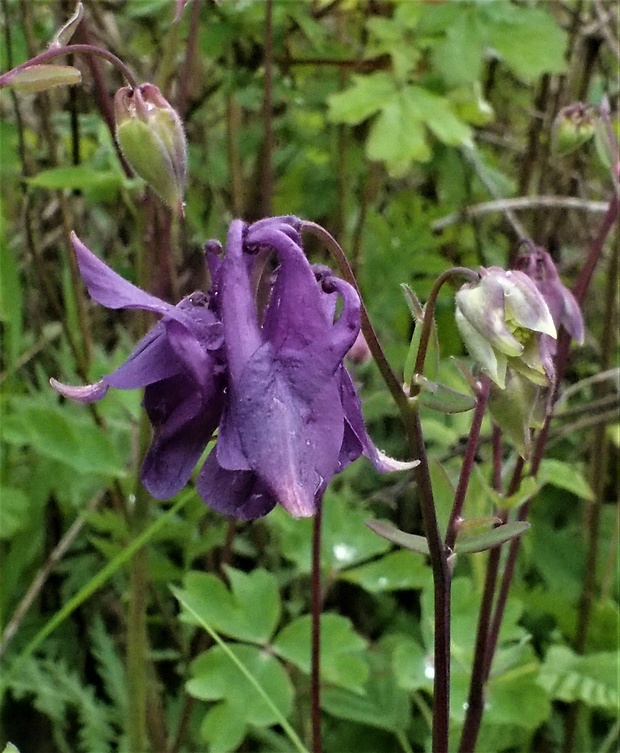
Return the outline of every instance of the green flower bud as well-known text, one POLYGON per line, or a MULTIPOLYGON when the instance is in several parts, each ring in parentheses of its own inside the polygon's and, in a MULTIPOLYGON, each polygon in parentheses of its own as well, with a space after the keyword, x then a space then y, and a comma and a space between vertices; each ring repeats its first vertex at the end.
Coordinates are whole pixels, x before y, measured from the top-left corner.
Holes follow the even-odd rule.
POLYGON ((163 201, 181 216, 183 216, 183 195, 186 176, 187 156, 185 134, 179 116, 161 94, 158 88, 151 84, 143 84, 136 89, 125 87, 119 90, 115 97, 116 137, 123 154, 134 171, 147 182, 163 201))
POLYGON ((560 156, 564 156, 578 149, 595 134, 595 119, 592 114, 591 107, 578 103, 564 108, 559 112, 555 120, 552 133, 552 152, 560 156))
POLYGON ((502 390, 505 386, 508 365, 536 384, 546 385, 554 373, 551 355, 541 338, 543 334, 556 339, 556 329, 547 304, 533 282, 522 271, 505 271, 499 268, 481 269, 481 278, 479 282, 466 284, 456 293, 456 324, 472 357, 502 390))
POLYGON ((57 86, 77 84, 81 82, 81 72, 76 68, 71 66, 48 64, 36 64, 12 72, 3 77, 3 86, 11 86, 26 92, 41 92, 57 86))

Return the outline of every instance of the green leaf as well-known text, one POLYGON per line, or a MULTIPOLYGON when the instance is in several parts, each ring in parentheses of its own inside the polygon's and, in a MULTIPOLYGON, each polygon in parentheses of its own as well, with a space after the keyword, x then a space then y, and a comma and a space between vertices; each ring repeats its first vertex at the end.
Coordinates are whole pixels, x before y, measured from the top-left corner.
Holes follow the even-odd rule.
POLYGON ((598 708, 613 712, 617 711, 620 700, 617 671, 618 659, 616 652, 601 652, 583 656, 578 655, 565 646, 552 646, 547 653, 539 675, 539 682, 549 693, 553 699, 569 703, 580 701, 592 708, 598 708))
POLYGON ((338 718, 357 722, 393 732, 405 731, 410 722, 409 703, 407 694, 396 685, 395 678, 389 670, 388 659, 374 652, 371 656, 372 673, 364 689, 364 694, 359 694, 338 688, 327 688, 322 692, 321 707, 330 714, 338 718))
POLYGON ((516 521, 514 522, 505 524, 485 533, 471 536, 472 537, 465 536, 462 540, 459 536, 455 545, 455 551, 460 554, 484 551, 500 545, 521 535, 530 528, 530 524, 524 521, 516 521))
POLYGON ((485 711, 485 723, 490 724, 506 724, 525 728, 533 731, 547 719, 551 710, 549 695, 538 683, 536 663, 531 662, 529 666, 522 666, 499 678, 492 678, 489 684, 487 695, 488 707, 485 711), (515 704, 515 698, 520 700, 515 704))
POLYGON ((113 477, 122 477, 126 475, 125 468, 119 457, 114 443, 105 431, 94 423, 90 417, 73 415, 60 405, 45 405, 26 399, 14 401, 15 411, 7 417, 3 425, 3 439, 9 443, 29 446, 44 458, 49 458, 63 463, 81 474, 95 474, 113 477))
POLYGON ((425 537, 413 534, 409 534, 402 531, 391 523, 385 521, 371 520, 366 520, 366 525, 375 533, 379 536, 389 541, 419 554, 428 555, 429 553, 428 543, 425 537))
POLYGON ((503 497, 501 505, 504 509, 509 510, 517 509, 536 495, 545 484, 539 477, 535 478, 529 476, 522 479, 518 491, 514 494, 508 497, 503 497))
MULTIPOLYGON (((324 682, 356 692, 361 692, 369 674, 368 665, 362 653, 366 648, 366 641, 354 631, 351 621, 337 614, 325 613, 320 617, 321 641, 321 677, 324 682)), ((304 615, 285 626, 272 643, 272 647, 276 654, 298 667, 308 675, 311 671, 311 615, 304 615)))
POLYGON ((418 118, 423 121, 426 125, 441 142, 454 146, 472 146, 470 128, 455 115, 450 102, 446 97, 438 95, 422 87, 416 86, 410 86, 404 91, 409 103, 410 110, 416 113, 418 118))
MULTIPOLYGON (((322 566, 332 571, 338 571, 360 563, 387 551, 390 547, 367 530, 364 524, 367 515, 358 498, 345 486, 337 492, 328 489, 324 498, 323 509, 323 527, 321 558, 322 566)), ((309 573, 311 568, 312 521, 308 519, 294 519, 281 508, 277 508, 268 516, 267 523, 275 533, 280 550, 285 557, 296 565, 300 573, 309 573)))
POLYGON ((230 591, 218 577, 207 573, 190 572, 185 576, 183 596, 199 617, 184 613, 184 619, 199 625, 201 619, 213 626, 218 631, 235 638, 253 643, 264 644, 268 642, 276 627, 281 613, 281 605, 278 587, 275 576, 265 570, 257 569, 248 574, 228 567, 226 573, 230 579, 231 589, 230 591))
POLYGON ((467 412, 474 409, 476 401, 473 396, 461 393, 446 386, 440 383, 430 381, 422 376, 415 377, 415 383, 421 387, 421 391, 417 399, 422 405, 446 414, 451 414, 467 412))
MULTIPOLYGON (((446 532, 454 500, 455 490, 443 465, 435 458, 430 458, 429 467, 437 517, 439 525, 440 531, 446 532)), ((425 420, 424 424, 425 432, 428 426, 429 421, 425 420)), ((477 511, 474 515, 482 514, 477 511)), ((473 514, 468 509, 468 514, 473 514)))
POLYGON ((477 81, 481 77, 483 62, 483 40, 484 30, 476 8, 463 3, 459 13, 453 21, 447 26, 445 36, 435 47, 433 54, 433 63, 438 72, 442 75, 447 84, 451 86, 477 81))
POLYGON ((0 540, 10 540, 18 530, 22 530, 27 527, 29 520, 29 499, 22 489, 5 486, 0 486, 0 540))
POLYGON ((355 125, 362 122, 381 109, 393 98, 396 92, 396 83, 390 74, 382 72, 377 72, 366 76, 352 76, 353 86, 343 92, 331 95, 328 99, 329 110, 328 116, 331 121, 355 125))
POLYGON ((2 273, 0 277, 0 320, 4 325, 4 338, 5 342, 3 350, 6 360, 6 367, 13 367, 22 349, 21 335, 22 331, 23 309, 22 286, 20 281, 18 264, 14 254, 10 250, 8 244, 4 242, 6 227, 6 223, 3 217, 0 217, 0 269, 2 273))
POLYGON ((400 638, 394 647, 392 657, 392 670, 399 686, 404 690, 413 691, 423 689, 431 693, 433 688, 434 668, 432 654, 426 652, 419 643, 408 637, 400 638))
POLYGON ((341 573, 340 578, 349 582, 355 583, 371 593, 422 588, 430 576, 430 571, 422 559, 412 552, 404 550, 397 550, 389 553, 378 559, 341 573))
POLYGON ((341 570, 365 561, 385 552, 391 547, 370 533, 364 524, 367 513, 360 504, 360 500, 343 489, 337 493, 328 491, 324 499, 322 549, 322 560, 333 570, 341 570))
POLYGON ((281 716, 287 717, 291 713, 294 694, 293 686, 286 672, 278 660, 264 649, 247 645, 230 644, 226 647, 256 680, 276 709, 271 707, 252 685, 248 683, 245 675, 230 658, 221 646, 216 646, 203 653, 194 660, 190 668, 191 678, 186 684, 186 690, 192 696, 202 700, 219 701, 218 705, 208 711, 202 727, 202 732, 206 742, 213 743, 213 751, 232 751, 243 737, 247 725, 268 726, 279 723, 281 716), (222 720, 232 722, 232 730, 221 729, 222 720))
POLYGON ((412 161, 426 162, 430 160, 432 152, 427 140, 424 127, 413 102, 402 89, 386 104, 372 124, 366 146, 366 153, 370 160, 385 162, 390 173, 395 177, 402 177, 408 170, 412 161))
POLYGON ((119 189, 122 184, 122 177, 120 173, 110 170, 97 170, 92 165, 84 164, 82 165, 52 168, 39 172, 36 176, 26 179, 28 183, 35 187, 53 190, 57 189, 86 190, 92 189, 110 191, 119 189))
POLYGON ((3 753, 19 753, 19 751, 17 747, 13 744, 9 742, 5 747, 3 751, 3 753))
POLYGON ((560 73, 566 70, 565 52, 568 36, 548 12, 540 8, 522 6, 518 7, 507 3, 486 3, 484 10, 487 29, 487 44, 499 53, 509 68, 524 82, 531 82, 544 73, 560 73))
POLYGON ((594 501, 594 494, 590 486, 582 474, 573 464, 554 459, 544 459, 541 463, 537 478, 543 483, 547 483, 570 492, 575 495, 589 501, 594 501))

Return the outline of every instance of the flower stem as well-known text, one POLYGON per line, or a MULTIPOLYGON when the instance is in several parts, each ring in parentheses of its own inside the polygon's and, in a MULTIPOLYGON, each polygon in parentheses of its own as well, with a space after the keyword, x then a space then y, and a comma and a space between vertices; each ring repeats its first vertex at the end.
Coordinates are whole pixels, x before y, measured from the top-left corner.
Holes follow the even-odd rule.
MULTIPOLYGON (((127 727, 131 751, 147 751, 147 693, 146 670, 148 657, 147 610, 146 596, 148 585, 148 551, 145 546, 135 552, 129 564, 129 602, 127 624, 127 653, 126 657, 129 699, 127 727)), ((149 508, 149 495, 142 485, 138 476, 136 480, 134 507, 130 516, 130 530, 133 538, 140 536, 146 528, 149 508)), ((150 429, 146 412, 141 413, 139 436, 140 450, 140 462, 143 458, 150 438, 150 429)))
POLYGON ((320 561, 321 547, 322 498, 318 503, 313 522, 312 548, 311 601, 311 666, 310 685, 311 709, 312 753, 322 753, 320 702, 320 620, 322 605, 321 582, 321 565, 320 561))
POLYGON ((39 54, 0 76, 0 88, 6 85, 11 75, 18 71, 24 70, 34 65, 37 65, 58 57, 70 54, 76 54, 95 55, 103 58, 114 65, 121 72, 128 83, 131 87, 136 88, 138 85, 137 81, 132 72, 117 56, 107 50, 94 45, 86 44, 72 44, 59 47, 53 47, 39 54))
MULTIPOLYGON (((441 274, 436 280, 430 292, 428 300, 424 308, 424 317, 422 325, 422 330, 415 364, 413 372, 413 377, 423 374, 424 366, 430 337, 434 320, 434 315, 436 303, 440 290, 444 283, 454 276, 463 276, 473 281, 479 280, 479 275, 471 269, 462 267, 456 267, 448 270, 441 274)), ((410 388, 410 395, 414 396, 419 393, 420 387, 412 381, 410 388)))
POLYGON ((456 541, 464 503, 470 478, 475 461, 483 418, 485 414, 490 388, 490 379, 484 375, 479 386, 476 402, 476 406, 469 434, 453 505, 447 528, 445 544, 449 549, 453 549, 456 541))

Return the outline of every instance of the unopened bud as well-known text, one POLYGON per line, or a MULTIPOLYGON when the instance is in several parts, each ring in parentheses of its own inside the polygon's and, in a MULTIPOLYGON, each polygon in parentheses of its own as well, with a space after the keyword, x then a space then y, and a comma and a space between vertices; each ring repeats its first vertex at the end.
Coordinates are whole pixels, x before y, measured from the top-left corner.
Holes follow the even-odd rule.
POLYGON ((578 103, 564 108, 558 114, 554 123, 552 135, 552 149, 555 154, 563 156, 572 152, 579 148, 595 134, 595 119, 589 106, 578 103))
POLYGON ((123 154, 134 171, 143 178, 168 206, 183 217, 183 199, 187 162, 186 140, 180 117, 155 86, 151 84, 143 84, 135 89, 125 87, 119 90, 115 96, 116 138, 123 154))
POLYGON ((27 92, 41 92, 57 86, 77 84, 81 82, 81 72, 76 68, 70 66, 41 64, 19 69, 3 77, 2 85, 14 87, 27 92))
POLYGON ((521 271, 505 271, 499 268, 480 269, 481 279, 476 283, 466 283, 456 294, 456 324, 471 355, 501 389, 505 387, 506 373, 508 365, 537 384, 545 385, 553 376, 553 366, 548 349, 541 340, 542 334, 556 339, 556 330, 551 314, 543 297, 531 279, 521 271))

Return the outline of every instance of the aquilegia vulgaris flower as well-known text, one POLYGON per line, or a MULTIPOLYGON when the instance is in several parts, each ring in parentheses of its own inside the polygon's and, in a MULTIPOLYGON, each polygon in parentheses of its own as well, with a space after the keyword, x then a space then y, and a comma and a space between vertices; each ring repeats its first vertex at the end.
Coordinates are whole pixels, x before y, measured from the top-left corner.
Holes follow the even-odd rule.
POLYGON ((481 268, 479 282, 465 284, 456 294, 456 323, 470 353, 494 382, 503 389, 505 385, 507 366, 511 367, 535 383, 545 386, 554 375, 554 367, 549 349, 541 339, 542 335, 556 338, 556 329, 550 312, 545 300, 531 279, 522 271, 508 271, 495 267, 481 268))
POLYGON ((76 388, 52 380, 52 384, 63 396, 86 403, 102 398, 110 387, 125 389, 145 387, 144 404, 155 433, 142 470, 143 485, 157 498, 171 497, 185 485, 216 428, 217 441, 198 474, 197 489, 204 501, 217 511, 243 519, 259 518, 279 503, 295 517, 312 516, 331 478, 363 453, 380 471, 401 470, 416 464, 397 462, 380 453, 371 441, 364 426, 359 399, 343 360, 360 329, 360 302, 355 290, 324 267, 313 269, 303 253, 299 234, 300 220, 290 217, 264 219, 249 226, 237 219, 230 225, 224 258, 216 241, 205 247, 213 284, 208 296, 197 291, 174 306, 145 293, 113 272, 74 236, 73 242, 82 276, 93 299, 108 308, 140 308, 160 314, 163 318, 142 340, 121 367, 94 384, 76 388), (261 247, 273 250, 279 261, 265 313, 259 317, 251 282, 254 258, 261 247), (342 298, 342 313, 335 319, 337 297, 342 298))

